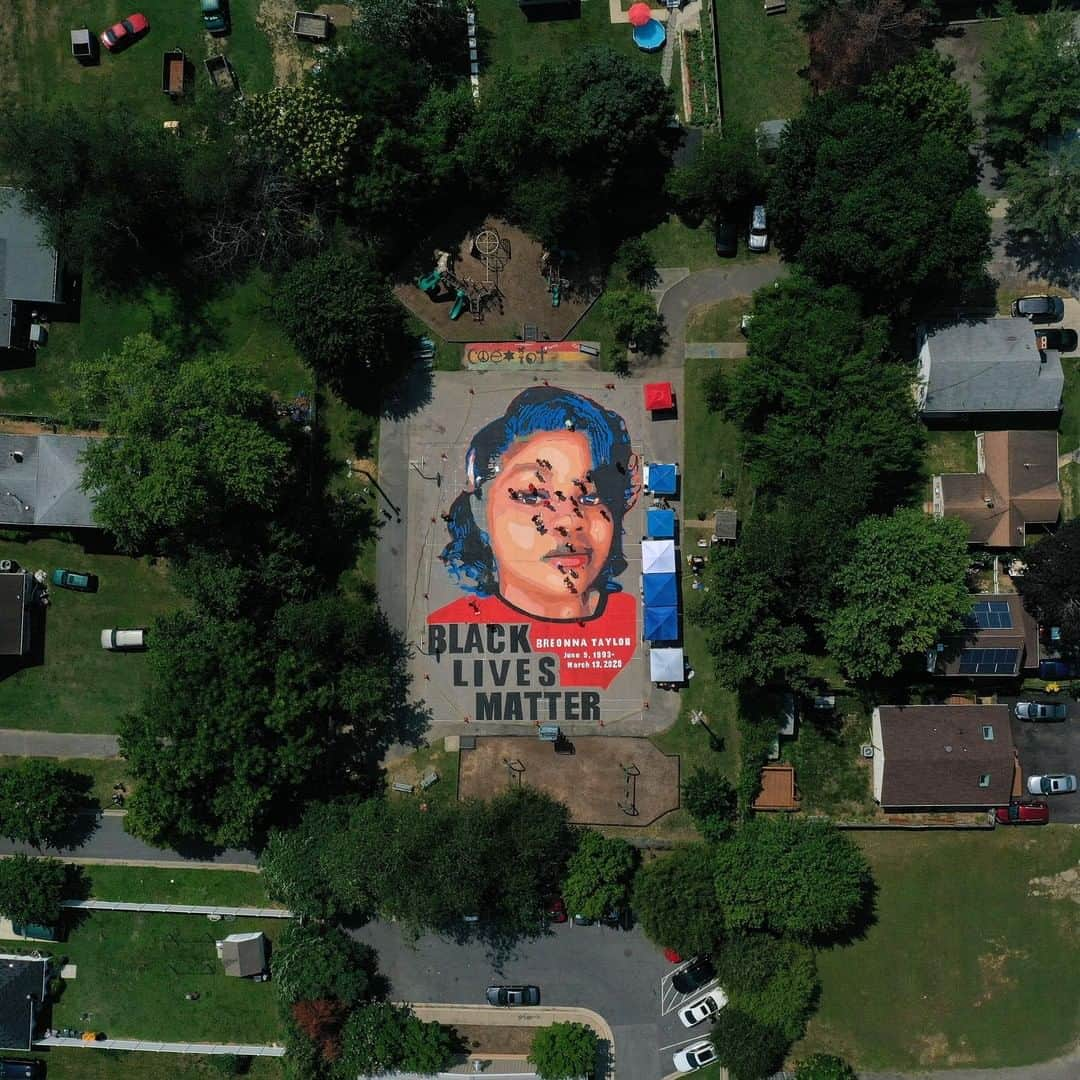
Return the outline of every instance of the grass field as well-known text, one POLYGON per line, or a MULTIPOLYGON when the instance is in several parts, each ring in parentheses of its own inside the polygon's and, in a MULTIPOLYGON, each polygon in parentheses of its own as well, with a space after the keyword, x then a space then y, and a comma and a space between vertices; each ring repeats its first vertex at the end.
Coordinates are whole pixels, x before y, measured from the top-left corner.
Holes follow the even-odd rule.
POLYGON ((215 941, 229 934, 262 930, 272 942, 286 924, 281 920, 226 919, 215 924, 200 916, 105 912, 81 913, 66 942, 54 948, 78 966, 77 979, 65 983, 63 994, 53 1008, 53 1025, 95 1029, 111 1036, 176 1041, 223 1041, 270 1043, 282 1037, 272 985, 226 976, 215 951, 215 941), (198 1000, 186 1000, 185 994, 199 994, 198 1000))
POLYGON ((797 73, 808 63, 806 39, 798 24, 798 2, 789 3, 786 14, 768 17, 763 15, 760 0, 725 0, 716 5, 719 41, 723 119, 726 125, 734 123, 751 126, 768 119, 789 119, 797 114, 808 94, 807 82, 797 73))
POLYGON ((68 0, 62 5, 38 5, 25 0, 15 0, 0 18, 0 40, 7 39, 8 63, 0 63, 0 70, 13 71, 14 88, 22 99, 36 103, 67 104, 109 110, 123 108, 125 113, 152 120, 183 119, 187 104, 198 95, 214 93, 202 65, 209 52, 227 52, 247 93, 269 89, 274 75, 269 41, 256 24, 259 0, 230 0, 232 30, 229 36, 214 40, 202 30, 198 5, 170 0, 143 0, 134 8, 147 16, 151 28, 146 37, 114 56, 101 48, 100 65, 83 67, 70 56, 69 28, 85 26, 98 33, 126 13, 114 4, 98 0, 68 0), (161 91, 162 52, 178 47, 184 50, 195 69, 193 87, 177 104, 161 91))
POLYGON ((209 869, 160 868, 97 865, 84 868, 90 898, 130 902, 257 907, 280 906, 267 899, 260 875, 255 873, 209 869))
POLYGON ((975 433, 971 430, 959 431, 931 430, 927 432, 927 447, 925 461, 925 466, 927 477, 945 473, 974 473, 977 468, 977 459, 975 433))
POLYGON ((178 606, 178 599, 170 587, 165 564, 161 561, 87 552, 80 544, 50 538, 32 539, 24 533, 1 532, 0 548, 5 556, 32 570, 64 567, 99 575, 99 592, 87 594, 54 588, 50 590, 51 605, 44 612, 44 662, 9 673, 0 683, 0 699, 3 703, 3 726, 16 728, 105 733, 115 731, 120 717, 136 705, 150 675, 146 654, 110 652, 100 647, 100 630, 111 627, 149 626, 154 618, 178 606))
POLYGON ((707 222, 693 229, 676 216, 672 215, 666 221, 644 234, 644 239, 649 243, 658 267, 685 267, 693 271, 714 267, 720 267, 747 260, 751 257, 744 244, 740 246, 739 253, 735 258, 722 258, 716 254, 713 229, 707 222))
POLYGON ((416 784, 417 788, 413 795, 390 792, 390 799, 418 799, 430 804, 445 804, 457 801, 459 753, 443 751, 441 741, 435 746, 421 748, 403 758, 390 763, 387 767, 387 780, 388 786, 397 781, 416 784), (418 785, 423 776, 433 770, 439 774, 439 780, 425 791, 421 791, 418 785))
POLYGON ((691 311, 687 325, 686 342, 745 342, 739 328, 742 315, 747 313, 752 303, 752 298, 747 296, 720 301, 702 306, 691 311))
MULTIPOLYGON (((207 1080, 220 1079, 223 1074, 210 1057, 91 1049, 61 1048, 41 1052, 36 1055, 6 1055, 10 1057, 34 1057, 45 1062, 49 1080, 207 1080)), ((243 1074, 251 1080, 284 1080, 284 1068, 280 1059, 250 1058, 250 1068, 243 1074)))
POLYGON ((1063 410, 1060 429, 1060 452, 1065 453, 1080 448, 1080 356, 1062 358, 1061 362, 1064 374, 1063 410))
POLYGON ((797 784, 805 811, 825 814, 845 822, 870 817, 875 809, 871 793, 868 763, 860 758, 860 746, 867 741, 869 726, 858 702, 850 698, 838 698, 836 714, 811 712, 801 718, 796 739, 782 741, 783 759, 795 765, 797 784))
MULTIPOLYGON (((87 795, 95 805, 108 810, 112 805, 113 785, 119 782, 125 783, 129 797, 135 786, 128 776, 127 762, 121 758, 103 759, 81 759, 75 758, 59 759, 46 759, 59 766, 90 778, 93 786, 87 795)), ((25 759, 13 756, 0 756, 0 770, 13 767, 25 759)))
POLYGON ((1075 829, 1055 826, 1033 831, 1000 829, 990 833, 859 834, 854 838, 870 859, 878 887, 877 920, 860 942, 819 954, 818 963, 823 986, 819 1011, 793 1057, 821 1049, 842 1054, 864 1069, 896 1069, 1017 1066, 1052 1059, 1072 1045, 1080 1031, 1080 939, 1077 934, 1078 882, 1060 877, 1080 861, 1080 836, 1075 829), (1050 898, 1048 890, 1058 890, 1062 898, 1050 898))

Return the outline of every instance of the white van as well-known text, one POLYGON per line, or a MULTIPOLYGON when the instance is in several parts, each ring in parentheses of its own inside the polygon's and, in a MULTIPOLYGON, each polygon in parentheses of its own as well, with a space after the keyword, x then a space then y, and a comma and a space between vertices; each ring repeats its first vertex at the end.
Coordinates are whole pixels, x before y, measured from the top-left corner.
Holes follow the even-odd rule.
POLYGON ((106 650, 117 651, 125 651, 140 650, 146 648, 146 628, 113 628, 101 630, 101 647, 106 650))

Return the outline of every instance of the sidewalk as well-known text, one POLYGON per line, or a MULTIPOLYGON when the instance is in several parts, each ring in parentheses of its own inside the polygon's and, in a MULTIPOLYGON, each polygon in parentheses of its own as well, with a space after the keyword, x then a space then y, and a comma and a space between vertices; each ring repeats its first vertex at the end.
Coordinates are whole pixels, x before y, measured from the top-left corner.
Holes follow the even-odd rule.
MULTIPOLYGON (((486 1005, 446 1005, 434 1003, 414 1003, 410 1006, 419 1018, 426 1021, 436 1021, 449 1025, 463 1025, 544 1027, 556 1022, 576 1022, 585 1024, 594 1030, 599 1038, 607 1042, 614 1058, 615 1041, 611 1027, 600 1014, 586 1008, 541 1006, 527 1009, 501 1009, 486 1005)), ((480 1055, 486 1059, 492 1055, 480 1055)))
POLYGON ((36 730, 0 729, 0 755, 31 757, 106 759, 119 757, 118 736, 112 735, 57 733, 36 730))
POLYGON ((56 1046, 106 1050, 120 1050, 162 1053, 210 1055, 233 1055, 239 1057, 285 1057, 285 1047, 245 1044, 180 1043, 139 1040, 107 1039, 91 1042, 76 1038, 64 1038, 55 1035, 34 1041, 34 1047, 51 1047, 56 1046))

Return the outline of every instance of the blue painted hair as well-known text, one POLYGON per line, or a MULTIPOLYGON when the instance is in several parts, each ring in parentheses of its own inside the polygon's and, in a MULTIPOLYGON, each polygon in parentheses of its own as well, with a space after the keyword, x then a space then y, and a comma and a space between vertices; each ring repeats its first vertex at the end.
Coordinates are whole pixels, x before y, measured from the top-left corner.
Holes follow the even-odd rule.
POLYGON ((632 454, 630 437, 622 417, 582 395, 555 387, 529 387, 512 400, 504 415, 486 425, 475 434, 466 456, 466 470, 472 481, 472 490, 463 491, 450 506, 448 530, 451 538, 441 555, 452 576, 463 590, 483 597, 499 593, 497 567, 487 531, 478 522, 472 506, 483 498, 484 485, 495 478, 500 460, 514 442, 542 432, 563 432, 569 419, 575 431, 587 436, 592 458, 591 477, 601 502, 611 515, 613 524, 613 540, 608 560, 595 581, 602 595, 622 590, 617 578, 627 566, 623 552, 622 519, 633 498, 632 454))

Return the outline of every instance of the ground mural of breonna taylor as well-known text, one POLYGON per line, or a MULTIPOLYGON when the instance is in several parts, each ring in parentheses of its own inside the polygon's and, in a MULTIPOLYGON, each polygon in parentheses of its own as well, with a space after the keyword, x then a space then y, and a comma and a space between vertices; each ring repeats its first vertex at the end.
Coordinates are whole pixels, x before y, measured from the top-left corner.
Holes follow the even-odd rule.
POLYGON ((438 558, 464 595, 428 615, 427 653, 449 659, 454 687, 475 689, 475 720, 500 722, 599 721, 601 695, 633 657, 637 643, 637 596, 619 581, 625 570, 623 519, 636 503, 640 488, 638 461, 623 417, 583 395, 551 386, 528 388, 509 401, 505 413, 475 432, 465 457, 465 486, 446 514, 449 539, 438 558))

